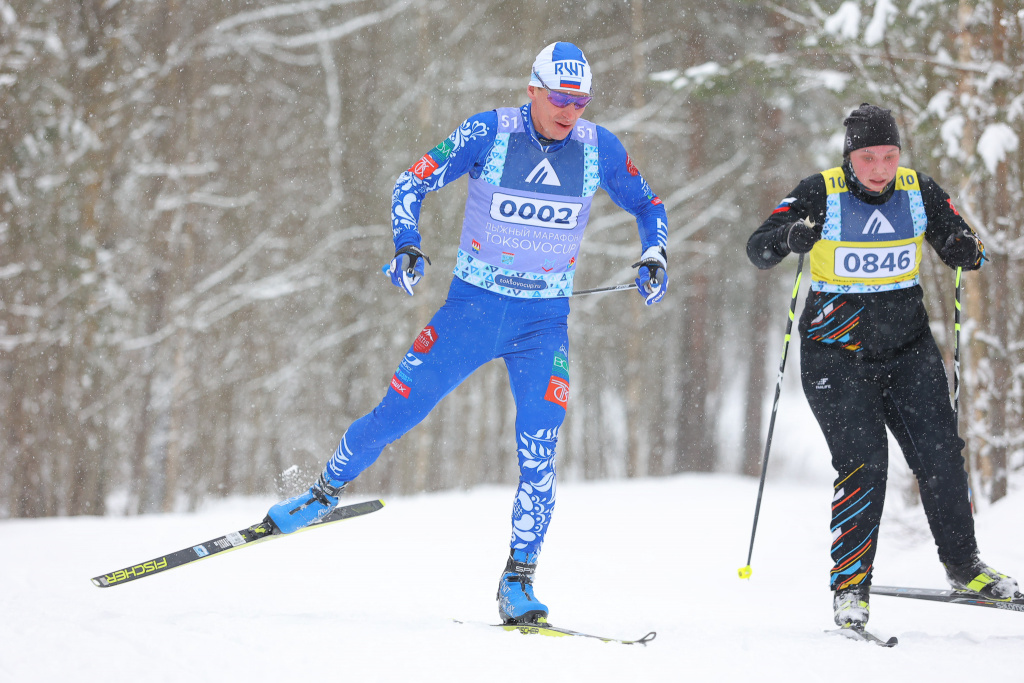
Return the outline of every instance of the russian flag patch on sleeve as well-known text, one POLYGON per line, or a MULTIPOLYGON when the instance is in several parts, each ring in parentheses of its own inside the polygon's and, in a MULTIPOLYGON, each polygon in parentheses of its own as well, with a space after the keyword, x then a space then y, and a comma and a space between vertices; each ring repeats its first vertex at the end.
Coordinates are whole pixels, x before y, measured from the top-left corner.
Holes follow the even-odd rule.
POLYGON ((772 213, 773 215, 775 214, 789 211, 791 203, 795 201, 795 197, 787 197, 776 207, 772 213))

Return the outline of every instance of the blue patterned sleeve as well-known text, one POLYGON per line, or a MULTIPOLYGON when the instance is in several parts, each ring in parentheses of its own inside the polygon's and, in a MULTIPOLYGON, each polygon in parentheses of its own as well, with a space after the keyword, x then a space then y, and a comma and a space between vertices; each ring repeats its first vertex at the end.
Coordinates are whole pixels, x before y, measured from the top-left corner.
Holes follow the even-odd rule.
POLYGON ((447 138, 420 158, 413 166, 398 177, 393 191, 392 214, 393 237, 396 250, 409 245, 420 246, 421 240, 418 224, 422 202, 427 193, 437 190, 483 164, 488 152, 494 141, 497 127, 497 114, 494 110, 472 116, 465 121, 447 138))
POLYGON ((655 194, 627 154, 626 150, 616 136, 603 127, 597 126, 601 185, 608 193, 615 204, 636 217, 642 247, 641 252, 653 246, 667 247, 667 212, 662 202, 655 194))

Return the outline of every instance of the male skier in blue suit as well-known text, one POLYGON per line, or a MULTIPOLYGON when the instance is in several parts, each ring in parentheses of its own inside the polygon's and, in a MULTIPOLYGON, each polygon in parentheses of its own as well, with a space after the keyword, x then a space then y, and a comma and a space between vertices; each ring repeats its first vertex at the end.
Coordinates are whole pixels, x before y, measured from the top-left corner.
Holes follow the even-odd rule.
POLYGON ((469 190, 454 276, 446 302, 419 334, 398 367, 379 406, 350 425, 317 482, 307 492, 272 506, 268 517, 285 534, 318 521, 337 505, 341 489, 377 459, 384 448, 418 424, 443 397, 483 364, 500 357, 505 361, 516 406, 517 449, 521 475, 513 509, 510 554, 498 587, 499 613, 506 623, 526 623, 547 618, 548 608, 533 595, 533 574, 555 502, 555 449, 569 394, 567 318, 580 245, 596 190, 603 188, 617 205, 636 216, 641 246, 636 287, 649 306, 661 300, 667 290, 667 216, 664 208, 612 133, 580 117, 592 98, 592 72, 584 53, 572 43, 557 42, 547 46, 535 59, 527 91, 530 102, 518 108, 500 108, 472 116, 398 178, 393 194, 392 217, 395 256, 386 270, 394 284, 411 296, 430 261, 422 250, 418 221, 424 196, 468 173, 469 190))

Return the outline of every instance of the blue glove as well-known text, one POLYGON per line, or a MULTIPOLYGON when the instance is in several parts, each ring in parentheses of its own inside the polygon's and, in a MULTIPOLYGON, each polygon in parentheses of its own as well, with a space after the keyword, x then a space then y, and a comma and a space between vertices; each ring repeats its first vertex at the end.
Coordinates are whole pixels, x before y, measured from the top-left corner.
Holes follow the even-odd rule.
POLYGON ((639 261, 631 266, 639 268, 638 275, 635 281, 638 290, 645 299, 645 303, 649 306, 659 302, 665 296, 668 281, 666 252, 664 248, 656 246, 645 250, 639 261))
POLYGON ((396 286, 402 289, 411 296, 414 296, 413 288, 425 274, 424 260, 428 266, 432 262, 418 247, 410 245, 398 250, 390 263, 382 268, 382 272, 390 276, 391 282, 396 286))

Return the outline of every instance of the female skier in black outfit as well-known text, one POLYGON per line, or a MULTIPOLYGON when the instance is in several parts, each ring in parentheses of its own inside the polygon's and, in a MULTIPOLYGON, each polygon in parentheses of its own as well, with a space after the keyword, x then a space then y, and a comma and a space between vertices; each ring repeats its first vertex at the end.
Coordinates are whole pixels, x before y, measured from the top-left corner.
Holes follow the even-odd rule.
POLYGON ((901 138, 890 111, 865 103, 847 117, 843 165, 803 179, 747 241, 748 258, 760 269, 772 268, 791 252, 810 253, 812 284, 800 322, 802 383, 805 394, 829 446, 837 475, 833 496, 831 584, 837 625, 863 625, 868 619, 869 590, 885 491, 888 458, 885 426, 892 431, 918 481, 924 509, 950 585, 1000 599, 1013 596, 1018 583, 979 561, 963 458, 942 359, 931 334, 919 284, 919 266, 925 239, 949 267, 975 271, 984 263, 984 245, 955 209, 949 197, 930 177, 899 166, 901 138))

